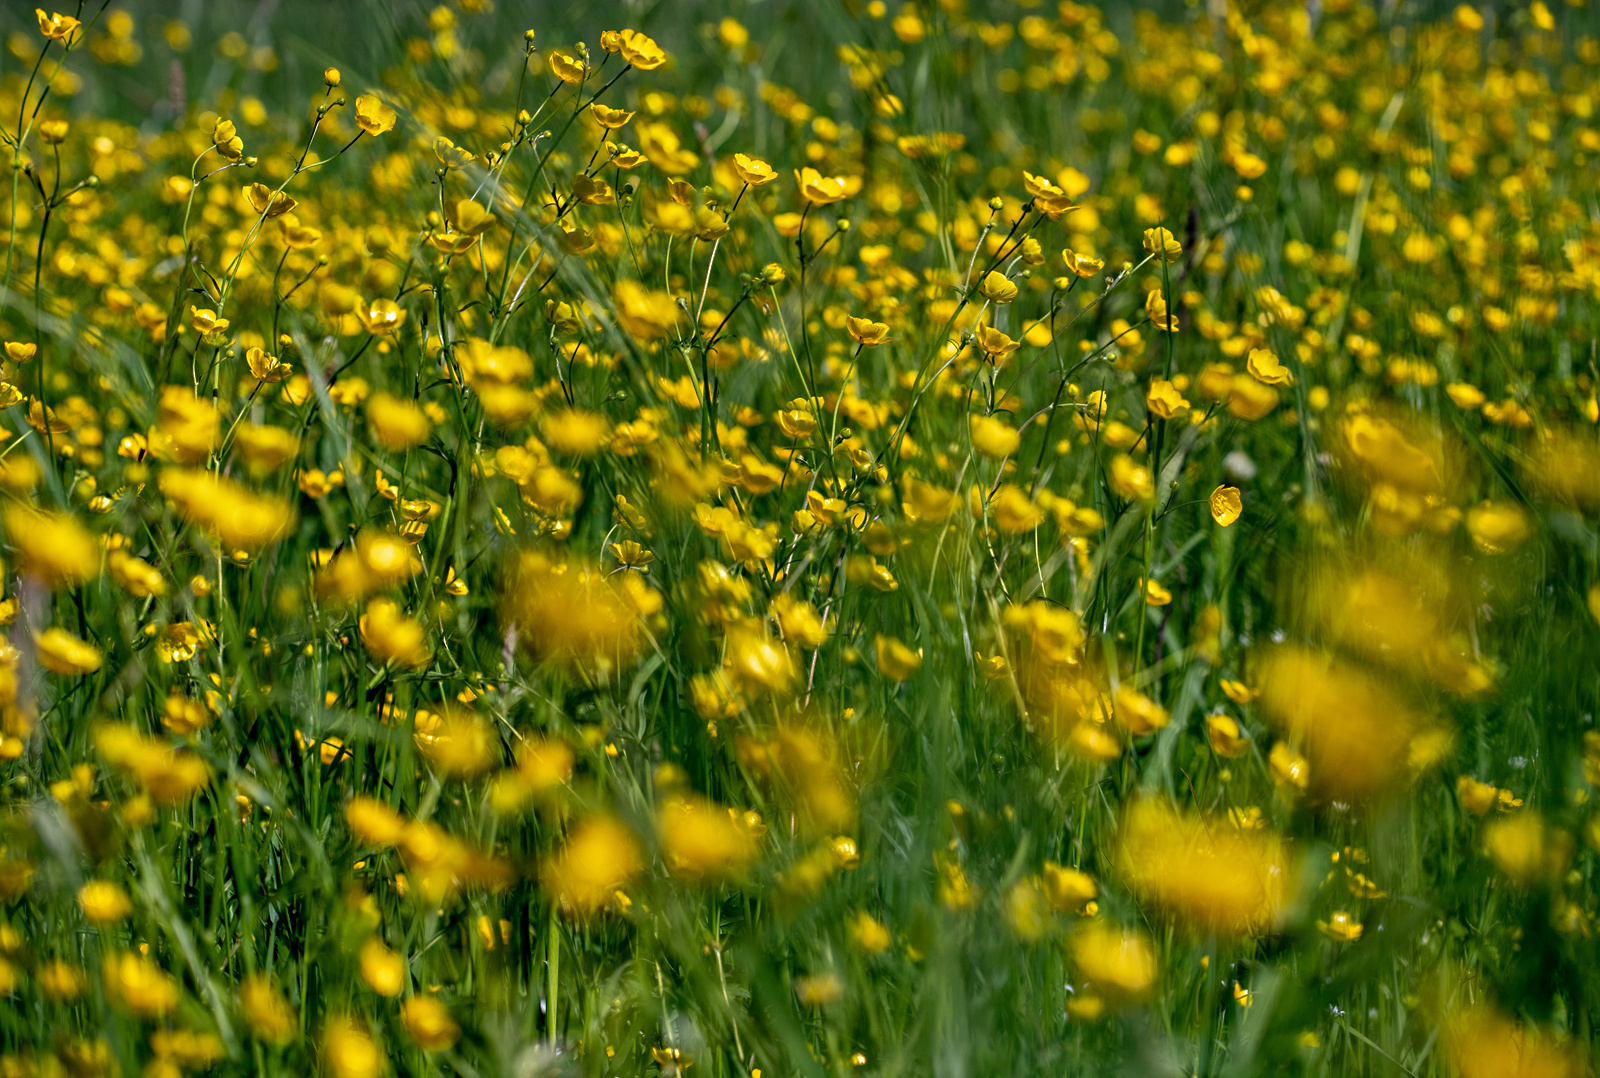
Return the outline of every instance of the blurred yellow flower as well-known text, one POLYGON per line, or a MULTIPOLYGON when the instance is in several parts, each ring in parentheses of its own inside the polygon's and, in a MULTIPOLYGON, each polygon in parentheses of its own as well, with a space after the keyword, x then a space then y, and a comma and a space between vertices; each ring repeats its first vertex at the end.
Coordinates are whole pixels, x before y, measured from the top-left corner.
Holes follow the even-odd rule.
POLYGON ((643 853, 636 838, 624 825, 610 816, 601 815, 588 818, 576 826, 556 856, 546 862, 541 871, 541 880, 546 891, 564 912, 581 917, 592 916, 613 902, 614 896, 631 882, 644 868, 643 853))
POLYGON ((1130 808, 1122 820, 1117 847, 1117 866, 1124 880, 1135 893, 1184 923, 1203 931, 1234 935, 1258 935, 1272 930, 1280 919, 1286 902, 1293 889, 1293 866, 1287 844, 1269 832, 1244 832, 1215 820, 1181 814, 1157 801, 1143 799, 1130 808))
POLYGON ((418 1047, 427 1052, 439 1052, 452 1048, 461 1036, 461 1028, 443 1003, 431 996, 412 996, 401 1005, 401 1022, 408 1035, 418 1047))

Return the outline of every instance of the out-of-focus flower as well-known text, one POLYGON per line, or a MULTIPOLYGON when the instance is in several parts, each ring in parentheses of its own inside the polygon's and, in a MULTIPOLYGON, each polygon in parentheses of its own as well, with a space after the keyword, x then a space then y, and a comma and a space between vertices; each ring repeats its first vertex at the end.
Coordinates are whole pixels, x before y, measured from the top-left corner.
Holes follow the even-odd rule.
POLYGON ((364 1025, 347 1016, 335 1015, 324 1023, 322 1038, 322 1060, 334 1078, 378 1078, 384 1072, 384 1056, 378 1045, 364 1025))
POLYGON ((594 816, 577 825, 557 854, 542 867, 541 879, 546 890, 563 911, 576 916, 591 916, 612 903, 616 895, 640 873, 644 866, 643 854, 637 839, 623 824, 609 816, 594 816))
POLYGON ((1268 653, 1259 666, 1260 706, 1302 747, 1310 763, 1311 787, 1321 794, 1342 799, 1368 798, 1395 791, 1399 780, 1405 776, 1410 742, 1425 729, 1422 720, 1398 694, 1369 674, 1341 660, 1287 644, 1268 653))
POLYGON ((414 996, 401 1004, 401 1022, 410 1038, 418 1047, 427 1052, 439 1052, 451 1048, 460 1038, 461 1028, 443 1002, 431 996, 414 996))
POLYGON ((1101 997, 1115 1005, 1141 1001, 1153 990, 1159 971, 1154 949, 1146 937, 1135 931, 1097 922, 1085 925, 1072 935, 1070 945, 1073 967, 1079 977, 1101 997))
POLYGON ((1261 831, 1242 832, 1222 822, 1180 814, 1154 800, 1138 801, 1123 818, 1118 842, 1117 863, 1119 872, 1134 892, 1184 923, 1204 931, 1235 935, 1252 935, 1270 931, 1281 917, 1284 905, 1293 888, 1292 865, 1288 848, 1277 836, 1261 831))

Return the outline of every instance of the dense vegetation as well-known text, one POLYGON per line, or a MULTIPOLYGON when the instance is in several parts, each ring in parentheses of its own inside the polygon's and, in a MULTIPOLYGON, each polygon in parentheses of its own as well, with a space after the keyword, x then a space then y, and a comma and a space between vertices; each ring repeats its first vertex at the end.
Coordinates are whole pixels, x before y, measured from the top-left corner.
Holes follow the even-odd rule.
POLYGON ((573 41, 486 0, 420 6, 352 2, 295 8, 79 8, 7 14, 0 121, 12 166, 1 204, 0 554, 0 1075, 697 1075, 1306 1074, 1552 1078, 1588 1074, 1600 980, 1595 944, 1600 614, 1600 202, 1600 26, 1582 2, 1494 8, 1214 2, 1155 14, 1040 0, 661 4, 573 41))

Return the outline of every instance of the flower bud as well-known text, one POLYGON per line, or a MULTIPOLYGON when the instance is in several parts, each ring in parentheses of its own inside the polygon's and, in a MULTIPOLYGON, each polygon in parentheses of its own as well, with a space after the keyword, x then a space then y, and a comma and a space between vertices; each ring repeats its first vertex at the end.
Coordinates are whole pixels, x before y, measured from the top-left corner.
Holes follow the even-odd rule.
POLYGON ((337 68, 329 67, 325 69, 323 77, 326 86, 330 88, 338 87, 341 83, 341 73, 337 68))

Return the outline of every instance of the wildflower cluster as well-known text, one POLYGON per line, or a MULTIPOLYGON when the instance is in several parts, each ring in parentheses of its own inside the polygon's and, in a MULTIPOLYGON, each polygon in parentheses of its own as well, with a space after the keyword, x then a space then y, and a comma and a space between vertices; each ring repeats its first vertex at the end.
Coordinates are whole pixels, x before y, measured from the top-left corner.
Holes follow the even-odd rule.
POLYGON ((691 4, 695 19, 552 42, 481 0, 452 0, 405 22, 382 71, 324 65, 227 32, 206 57, 189 25, 91 5, 12 26, 0 110, 13 184, 0 198, 0 556, 0 1075, 223 1074, 725 1074, 1083 1071, 1582 1075, 1595 1017, 1600 686, 1586 661, 1600 642, 1600 228, 1590 175, 1600 158, 1600 36, 1582 2, 1423 17, 1406 5, 1208 3, 1167 21, 1074 3, 846 2, 783 53, 781 23, 691 4), (171 94, 141 119, 105 93, 151 65, 171 65, 171 94))

